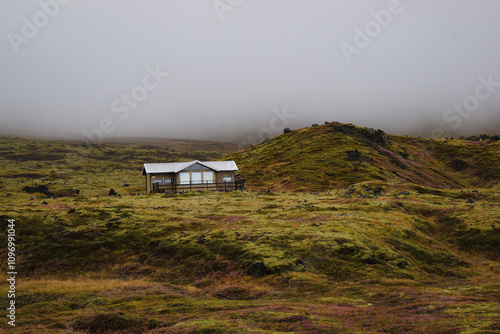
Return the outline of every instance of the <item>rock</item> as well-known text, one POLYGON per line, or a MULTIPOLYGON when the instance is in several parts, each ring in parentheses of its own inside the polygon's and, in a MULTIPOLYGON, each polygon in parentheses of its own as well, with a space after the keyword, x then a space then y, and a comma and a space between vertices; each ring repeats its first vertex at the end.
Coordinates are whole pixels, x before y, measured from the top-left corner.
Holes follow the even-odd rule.
POLYGON ((291 132, 290 128, 285 128, 284 130, 284 134, 291 133, 292 131, 291 132))
POLYGON ((359 137, 367 139, 370 141, 378 143, 383 145, 387 145, 388 143, 387 139, 383 130, 376 130, 369 128, 370 129, 364 128, 357 128, 350 124, 340 124, 334 126, 334 130, 338 132, 355 135, 359 137))
POLYGON ((125 183, 121 186, 124 187, 129 187, 129 184, 127 183, 125 183))
POLYGON ((48 205, 48 202, 44 201, 40 204, 44 205, 48 205))
POLYGON ((48 197, 52 197, 53 195, 49 190, 47 186, 43 185, 36 185, 32 187, 27 186, 21 189, 24 191, 28 193, 41 193, 47 196, 48 197))
POLYGON ((204 244, 206 241, 205 235, 202 234, 198 239, 197 242, 201 244, 204 244))
POLYGON ((71 207, 68 211, 68 214, 75 213, 76 211, 76 209, 72 208, 71 207))
POLYGON ((466 203, 469 204, 475 203, 477 201, 473 198, 469 198, 466 203))
POLYGON ((116 191, 112 188, 111 188, 108 195, 111 196, 116 196, 118 195, 116 191))

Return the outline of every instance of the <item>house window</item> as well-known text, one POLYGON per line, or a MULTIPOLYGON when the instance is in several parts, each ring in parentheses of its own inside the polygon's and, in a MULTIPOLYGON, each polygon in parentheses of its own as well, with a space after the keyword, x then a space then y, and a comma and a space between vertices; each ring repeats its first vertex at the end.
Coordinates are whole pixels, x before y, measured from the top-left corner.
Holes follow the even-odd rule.
POLYGON ((164 181, 165 184, 172 184, 173 183, 173 179, 169 178, 166 178, 164 181))
POLYGON ((226 176, 222 177, 222 182, 232 182, 232 177, 230 176, 226 176))
POLYGON ((207 184, 208 183, 214 183, 214 174, 211 170, 210 172, 203 172, 203 183, 207 184))
POLYGON ((204 170, 208 170, 210 169, 206 167, 196 163, 197 164, 194 164, 189 167, 183 170, 197 170, 195 171, 204 170))
POLYGON ((179 183, 182 184, 190 184, 190 173, 188 172, 182 172, 180 173, 179 174, 179 183))
POLYGON ((163 184, 163 179, 153 179, 152 182, 153 180, 153 184, 163 184))
POLYGON ((191 175, 192 184, 201 184, 202 182, 202 173, 200 172, 192 172, 191 175))
MULTIPOLYGON (((178 183, 181 184, 210 184, 214 183, 215 179, 215 175, 213 171, 192 171, 188 172, 180 172, 178 178, 178 183)), ((230 177, 229 182, 233 181, 230 177)))

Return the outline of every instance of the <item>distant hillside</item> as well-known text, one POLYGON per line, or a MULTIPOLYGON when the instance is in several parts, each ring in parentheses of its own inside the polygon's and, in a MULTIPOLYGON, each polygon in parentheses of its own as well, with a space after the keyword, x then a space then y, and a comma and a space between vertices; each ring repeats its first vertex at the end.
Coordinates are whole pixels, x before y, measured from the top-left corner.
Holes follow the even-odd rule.
MULTIPOLYGON (((227 154, 234 152, 238 149, 238 144, 229 142, 224 142, 205 140, 184 139, 172 138, 140 137, 112 137, 110 138, 105 138, 98 144, 123 145, 130 145, 153 146, 165 147, 173 150, 182 151, 210 151, 221 152, 227 154)), ((87 141, 84 139, 72 139, 50 138, 44 138, 41 140, 48 141, 75 143, 81 143, 87 141)))
POLYGON ((317 191, 348 186, 360 182, 378 180, 386 182, 409 183, 427 187, 437 188, 490 187, 498 186, 500 181, 500 142, 493 140, 472 141, 462 140, 436 140, 388 135, 381 131, 334 122, 323 125, 299 129, 262 142, 242 151, 230 155, 224 158, 235 160, 240 168, 240 175, 246 179, 246 184, 251 189, 269 189, 275 191, 317 191))
POLYGON ((142 190, 144 185, 144 179, 141 175, 142 163, 187 161, 194 160, 218 160, 224 153, 220 151, 212 150, 208 147, 200 146, 200 150, 187 149, 180 150, 169 147, 133 145, 91 144, 45 141, 34 139, 4 137, 0 136, 0 191, 4 192, 18 190, 27 185, 44 184, 49 185, 51 190, 64 191, 71 189, 77 189, 83 193, 107 190, 112 187, 121 187, 124 183, 142 190))

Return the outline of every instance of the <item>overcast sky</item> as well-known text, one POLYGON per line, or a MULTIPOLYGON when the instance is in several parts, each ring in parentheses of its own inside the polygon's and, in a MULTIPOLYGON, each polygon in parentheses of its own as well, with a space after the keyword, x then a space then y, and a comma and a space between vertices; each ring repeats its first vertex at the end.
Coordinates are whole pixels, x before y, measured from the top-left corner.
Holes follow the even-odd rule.
POLYGON ((281 133, 283 127, 295 128, 333 120, 381 129, 391 133, 432 136, 432 132, 445 135, 500 131, 500 1, 496 0, 241 0, 52 0, 30 1, 5 0, 0 2, 0 134, 81 137, 146 136, 240 140, 244 136, 267 136, 281 133))

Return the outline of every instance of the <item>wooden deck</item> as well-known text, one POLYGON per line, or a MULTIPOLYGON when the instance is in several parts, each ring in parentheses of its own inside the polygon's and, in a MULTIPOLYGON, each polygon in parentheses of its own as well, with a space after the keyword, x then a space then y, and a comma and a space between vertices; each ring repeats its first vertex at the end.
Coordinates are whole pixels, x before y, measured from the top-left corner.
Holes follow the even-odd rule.
POLYGON ((172 184, 162 185, 157 183, 153 184, 153 193, 175 193, 189 191, 223 191, 225 192, 244 189, 244 179, 237 179, 232 182, 225 182, 203 183, 194 183, 192 182, 180 184, 172 184))

